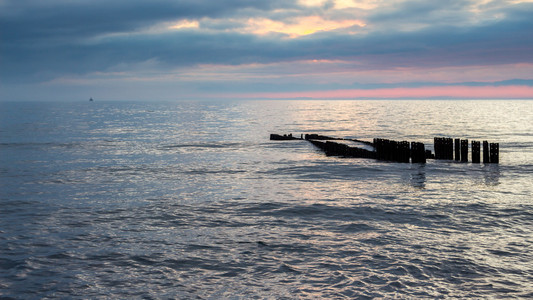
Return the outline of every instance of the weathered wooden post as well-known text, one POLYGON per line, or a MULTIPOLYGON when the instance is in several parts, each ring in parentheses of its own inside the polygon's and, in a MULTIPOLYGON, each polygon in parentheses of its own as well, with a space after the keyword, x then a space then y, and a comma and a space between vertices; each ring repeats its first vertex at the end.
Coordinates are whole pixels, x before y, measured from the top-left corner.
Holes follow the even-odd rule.
POLYGON ((478 141, 472 141, 471 145, 472 151, 472 163, 480 163, 480 142, 478 141))
POLYGON ((380 158, 381 160, 385 160, 386 158, 386 146, 385 139, 380 139, 379 138, 378 143, 380 147, 380 158))
POLYGON ((460 145, 460 139, 455 139, 455 159, 456 161, 460 161, 461 146, 460 145))
POLYGON ((420 158, 420 162, 425 164, 426 163, 425 146, 423 143, 419 143, 419 148, 418 150, 420 158))
POLYGON ((442 159, 442 139, 438 137, 434 137, 434 145, 435 155, 435 159, 442 159))
POLYGON ((399 143, 400 155, 400 162, 408 163, 410 160, 410 149, 409 145, 410 145, 408 141, 403 141, 399 143))
POLYGON ((387 161, 393 161, 394 159, 394 141, 390 140, 386 140, 387 157, 387 161))
POLYGON ((416 142, 411 142, 410 153, 411 151, 411 162, 413 163, 417 163, 418 161, 418 159, 416 151, 416 142))
POLYGON ((453 160, 453 139, 451 138, 446 138, 446 147, 447 159, 449 160, 453 160))
POLYGON ((420 156, 419 162, 425 164, 426 162, 425 147, 423 143, 418 143, 418 148, 417 150, 419 158, 420 156))
POLYGON ((391 158, 392 156, 391 141, 387 139, 384 140, 385 144, 385 160, 389 161, 393 160, 391 158))
POLYGON ((490 163, 490 157, 489 146, 488 141, 483 141, 483 163, 485 164, 490 163))
POLYGON ((468 139, 464 139, 466 140, 461 140, 461 162, 468 162, 468 139))
POLYGON ((397 154, 396 147, 397 149, 396 141, 390 140, 389 143, 389 161, 397 161, 397 154))
POLYGON ((499 162, 499 143, 490 143, 490 163, 494 163, 498 164, 499 162))

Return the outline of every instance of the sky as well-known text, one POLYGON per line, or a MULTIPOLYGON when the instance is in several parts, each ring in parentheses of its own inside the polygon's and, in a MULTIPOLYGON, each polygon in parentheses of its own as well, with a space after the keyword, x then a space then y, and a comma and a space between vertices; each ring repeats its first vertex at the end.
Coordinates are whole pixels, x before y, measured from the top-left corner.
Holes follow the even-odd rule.
POLYGON ((439 1, 399 0, 104 0, 0 0, 0 100, 8 101, 29 100, 52 100, 85 101, 91 98, 107 100, 277 99, 533 99, 533 0, 443 0, 439 1))

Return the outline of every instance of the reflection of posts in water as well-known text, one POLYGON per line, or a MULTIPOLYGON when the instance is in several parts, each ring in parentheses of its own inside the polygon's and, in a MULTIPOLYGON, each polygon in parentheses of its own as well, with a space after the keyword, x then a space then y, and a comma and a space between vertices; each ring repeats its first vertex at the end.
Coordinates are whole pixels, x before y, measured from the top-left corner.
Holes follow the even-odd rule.
POLYGON ((500 172, 500 168, 499 164, 487 164, 483 166, 483 174, 486 186, 487 185, 499 185, 500 172))
POLYGON ((412 165, 410 177, 410 183, 413 187, 422 189, 425 188, 426 179, 426 175, 425 164, 419 164, 415 165, 412 165))

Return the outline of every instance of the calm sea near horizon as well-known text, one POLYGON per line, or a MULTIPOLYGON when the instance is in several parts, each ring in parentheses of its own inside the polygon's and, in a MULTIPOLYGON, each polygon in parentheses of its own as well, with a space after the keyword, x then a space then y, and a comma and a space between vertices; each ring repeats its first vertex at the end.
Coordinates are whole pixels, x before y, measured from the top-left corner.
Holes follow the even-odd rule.
POLYGON ((0 102, 0 299, 78 298, 219 299, 336 299, 405 298, 533 298, 533 101, 432 101, 382 100, 378 101, 246 101, 176 102, 0 102), (326 156, 306 141, 269 141, 269 133, 318 134, 372 141, 374 137, 422 142, 431 150, 436 136, 500 142, 500 164, 479 164, 429 160, 426 164, 395 163, 326 156))

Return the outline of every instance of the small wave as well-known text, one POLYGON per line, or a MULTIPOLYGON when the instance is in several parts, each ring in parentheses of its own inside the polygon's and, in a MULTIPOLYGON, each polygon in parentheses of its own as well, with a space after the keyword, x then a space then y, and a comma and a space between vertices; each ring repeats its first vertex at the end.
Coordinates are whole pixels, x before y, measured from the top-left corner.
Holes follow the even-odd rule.
POLYGON ((9 270, 24 265, 24 261, 18 261, 4 258, 0 258, 0 269, 5 270, 9 270))
POLYGON ((302 273, 296 269, 296 267, 290 265, 285 263, 282 263, 277 269, 272 272, 273 273, 292 273, 297 274, 302 273))
POLYGON ((15 148, 32 147, 42 147, 51 148, 55 147, 62 148, 72 148, 80 146, 83 143, 79 142, 64 143, 50 142, 21 142, 7 143, 3 142, 5 143, 0 143, 0 147, 11 147, 15 148))
POLYGON ((214 149, 223 148, 239 148, 243 145, 240 143, 226 143, 221 142, 217 143, 202 143, 180 144, 176 144, 159 146, 158 149, 161 150, 169 150, 178 148, 192 148, 199 149, 204 148, 209 149, 216 148, 214 149))
POLYGON ((367 231, 373 231, 378 229, 365 223, 356 222, 344 225, 342 225, 337 227, 337 231, 344 233, 353 233, 367 231))

